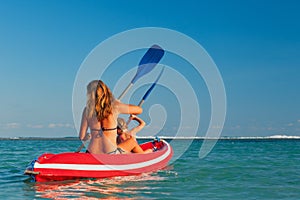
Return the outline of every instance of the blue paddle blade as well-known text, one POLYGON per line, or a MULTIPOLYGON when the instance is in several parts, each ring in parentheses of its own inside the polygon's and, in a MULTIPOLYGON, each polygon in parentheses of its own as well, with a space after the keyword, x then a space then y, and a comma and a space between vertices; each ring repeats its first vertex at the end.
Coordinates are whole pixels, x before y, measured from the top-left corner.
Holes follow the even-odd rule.
POLYGON ((159 62, 163 56, 164 54, 164 50, 158 45, 155 45, 151 46, 142 58, 139 64, 136 75, 134 77, 131 82, 133 84, 141 77, 146 74, 150 72, 159 62))
POLYGON ((151 86, 145 94, 142 99, 144 102, 146 99, 149 95, 157 83, 161 76, 164 70, 164 67, 163 67, 159 75, 156 80, 151 86))

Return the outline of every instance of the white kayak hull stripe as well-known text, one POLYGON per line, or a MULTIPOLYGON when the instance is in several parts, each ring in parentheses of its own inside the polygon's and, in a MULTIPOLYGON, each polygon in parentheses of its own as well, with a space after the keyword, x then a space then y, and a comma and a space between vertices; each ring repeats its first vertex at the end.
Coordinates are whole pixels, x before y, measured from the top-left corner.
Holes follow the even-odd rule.
POLYGON ((37 169, 57 169, 74 170, 95 171, 102 171, 123 170, 132 170, 142 168, 159 163, 160 162, 167 158, 171 153, 171 149, 168 143, 166 143, 168 147, 167 146, 167 151, 162 155, 161 156, 151 160, 143 162, 130 164, 114 165, 107 165, 87 164, 50 164, 52 163, 46 164, 41 164, 37 162, 34 164, 34 168, 37 169))

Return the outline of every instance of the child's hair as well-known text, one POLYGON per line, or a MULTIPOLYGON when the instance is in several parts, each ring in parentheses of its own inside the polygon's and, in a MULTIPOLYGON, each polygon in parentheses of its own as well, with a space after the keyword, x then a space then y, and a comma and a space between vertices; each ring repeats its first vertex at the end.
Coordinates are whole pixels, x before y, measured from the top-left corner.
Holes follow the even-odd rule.
POLYGON ((117 126, 120 130, 124 131, 127 130, 128 127, 127 124, 123 118, 118 118, 117 121, 117 126))

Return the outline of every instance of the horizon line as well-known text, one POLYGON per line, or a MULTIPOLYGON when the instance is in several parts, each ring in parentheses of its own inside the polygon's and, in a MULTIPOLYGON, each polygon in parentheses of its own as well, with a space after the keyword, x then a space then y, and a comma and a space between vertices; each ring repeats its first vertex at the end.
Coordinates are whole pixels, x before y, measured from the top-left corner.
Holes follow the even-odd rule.
MULTIPOLYGON (((235 140, 264 139, 300 139, 300 136, 295 135, 289 136, 291 135, 273 135, 271 136, 223 136, 217 137, 189 136, 185 137, 181 136, 138 136, 135 138, 140 139, 154 139, 157 137, 161 139, 178 139, 185 140, 183 139, 189 140, 193 139, 200 140, 235 140)), ((24 137, 0 137, 0 140, 17 140, 40 139, 57 139, 64 140, 66 139, 79 140, 78 137, 71 136, 59 137, 43 137, 31 136, 28 136, 24 137)))

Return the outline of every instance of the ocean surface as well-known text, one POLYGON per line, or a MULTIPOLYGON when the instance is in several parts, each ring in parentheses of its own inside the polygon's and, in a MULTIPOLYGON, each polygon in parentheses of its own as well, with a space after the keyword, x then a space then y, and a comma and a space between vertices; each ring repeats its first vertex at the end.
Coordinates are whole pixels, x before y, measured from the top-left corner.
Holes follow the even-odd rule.
MULTIPOLYGON (((203 159, 199 159, 198 154, 203 140, 169 140, 175 152, 175 156, 168 167, 160 171, 134 176, 99 179, 91 179, 41 183, 31 182, 29 178, 23 174, 24 170, 29 162, 45 152, 57 153, 76 150, 81 143, 77 140, 67 139, 54 139, 50 140, 38 139, 15 139, 0 140, 0 199, 211 199, 239 199, 265 199, 296 200, 300 199, 300 139, 227 139, 219 140, 211 152, 203 159), (181 156, 177 153, 185 149, 181 156)), ((142 143, 147 140, 138 140, 142 143)))

